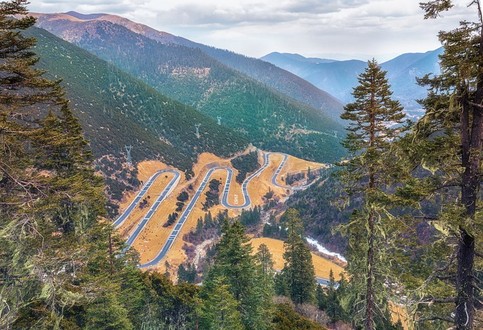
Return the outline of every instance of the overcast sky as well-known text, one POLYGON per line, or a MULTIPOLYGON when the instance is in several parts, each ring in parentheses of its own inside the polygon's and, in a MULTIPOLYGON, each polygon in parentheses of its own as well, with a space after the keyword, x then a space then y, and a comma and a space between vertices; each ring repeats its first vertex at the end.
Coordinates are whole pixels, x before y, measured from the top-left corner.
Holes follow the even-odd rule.
POLYGON ((84 13, 105 13, 116 14, 163 31, 182 36, 195 41, 254 57, 259 57, 274 51, 296 53, 308 56, 342 59, 355 58, 365 60, 374 57, 381 62, 404 52, 422 52, 438 48, 440 44, 437 38, 437 32, 455 27, 459 21, 472 18, 473 10, 469 11, 466 6, 471 0, 455 0, 456 8, 444 14, 443 19, 433 20, 423 20, 423 13, 418 4, 421 0, 106 0, 102 1, 92 0, 46 0, 40 1, 32 0, 29 9, 36 12, 64 12, 72 10, 84 13))

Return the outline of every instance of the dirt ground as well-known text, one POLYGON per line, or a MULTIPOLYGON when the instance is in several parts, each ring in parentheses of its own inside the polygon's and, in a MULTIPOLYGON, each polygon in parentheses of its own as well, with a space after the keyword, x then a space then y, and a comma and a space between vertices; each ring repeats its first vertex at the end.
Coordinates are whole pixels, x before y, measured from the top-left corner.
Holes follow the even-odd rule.
MULTIPOLYGON (((268 248, 272 254, 272 258, 274 262, 274 268, 277 270, 281 270, 284 265, 283 254, 284 250, 283 245, 283 241, 270 238, 255 238, 251 240, 254 252, 256 252, 258 248, 261 244, 265 244, 268 248)), ((329 260, 319 256, 312 253, 312 261, 314 265, 315 273, 317 277, 328 279, 331 268, 335 279, 338 280, 340 279, 340 273, 344 272, 343 268, 329 260)))

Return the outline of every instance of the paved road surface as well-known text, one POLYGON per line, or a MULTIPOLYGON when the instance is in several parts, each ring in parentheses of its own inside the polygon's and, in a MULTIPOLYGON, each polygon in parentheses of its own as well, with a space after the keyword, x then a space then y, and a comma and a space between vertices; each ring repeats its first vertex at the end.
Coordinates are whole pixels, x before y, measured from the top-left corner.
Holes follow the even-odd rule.
POLYGON ((274 173, 271 179, 271 183, 276 186, 284 189, 295 190, 304 190, 317 181, 315 180, 314 179, 311 183, 294 187, 286 185, 282 185, 277 182, 277 178, 284 166, 288 158, 288 154, 282 154, 283 158, 282 161, 275 172, 274 173))
POLYGON ((264 156, 264 163, 261 168, 244 180, 242 187, 245 202, 241 205, 232 205, 228 203, 228 194, 233 176, 233 169, 226 167, 213 167, 207 172, 195 194, 173 229, 170 235, 165 243, 154 259, 144 264, 140 265, 141 268, 150 267, 154 266, 162 260, 169 250, 179 234, 185 222, 189 216, 206 186, 214 171, 219 170, 225 170, 228 172, 221 203, 225 208, 243 208, 248 207, 251 203, 247 188, 248 183, 255 177, 259 175, 269 165, 268 158, 269 154, 267 152, 264 156))
POLYGON ((138 236, 152 217, 156 212, 158 208, 161 203, 172 191, 176 186, 180 179, 180 175, 178 171, 170 169, 159 171, 159 174, 170 173, 174 174, 173 178, 172 178, 168 184, 162 191, 141 221, 139 223, 134 231, 128 238, 126 242, 126 246, 123 250, 123 252, 127 251, 132 245, 138 236))
POLYGON ((192 211, 196 204, 196 203, 207 184, 213 172, 220 168, 214 167, 209 170, 206 174, 202 181, 200 186, 186 208, 182 214, 162 248, 158 253, 155 258, 148 262, 139 266, 141 268, 149 267, 154 266, 164 257, 171 247, 179 233, 183 225, 192 211))
POLYGON ((268 158, 270 153, 265 153, 263 156, 264 162, 262 166, 256 171, 244 180, 242 184, 242 191, 244 199, 244 203, 241 205, 233 205, 228 202, 228 195, 233 175, 233 172, 231 168, 225 168, 228 172, 227 179, 224 186, 224 189, 221 201, 222 206, 226 208, 233 209, 245 208, 251 205, 251 201, 249 195, 247 187, 251 180, 256 177, 260 175, 260 173, 268 167, 269 163, 268 158))
POLYGON ((113 224, 113 225, 115 229, 119 228, 128 217, 133 210, 147 191, 151 186, 156 179, 163 171, 160 170, 156 172, 151 176, 143 187, 130 204, 126 209, 118 218, 113 224))

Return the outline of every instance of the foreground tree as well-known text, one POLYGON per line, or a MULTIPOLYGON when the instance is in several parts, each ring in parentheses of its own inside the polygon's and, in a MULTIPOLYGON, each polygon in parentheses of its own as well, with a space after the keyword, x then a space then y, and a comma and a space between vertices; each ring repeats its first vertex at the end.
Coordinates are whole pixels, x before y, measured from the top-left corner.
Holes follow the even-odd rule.
POLYGON ((303 236, 303 226, 298 212, 294 209, 288 209, 284 216, 287 218, 287 239, 284 243, 284 266, 278 279, 279 285, 283 287, 287 294, 295 304, 311 303, 314 302, 316 285, 314 268, 310 251, 306 245, 303 236))
POLYGON ((241 321, 241 316, 239 310, 239 302, 235 299, 230 291, 225 277, 217 275, 206 283, 201 291, 201 295, 203 302, 199 307, 200 322, 199 324, 202 329, 213 329, 240 330, 244 329, 243 325, 241 321))
POLYGON ((63 321, 65 312, 71 307, 86 302, 92 293, 91 289, 82 285, 82 275, 91 257, 85 251, 90 251, 98 236, 107 239, 109 229, 97 221, 104 213, 102 180, 94 174, 91 155, 78 122, 71 112, 58 82, 43 78, 44 72, 35 68, 38 59, 31 50, 35 43, 35 39, 22 37, 21 31, 33 25, 35 21, 33 17, 26 16, 25 0, 0 2, 0 282, 1 286, 0 313, 0 327, 5 328, 24 322, 30 326, 43 327, 59 326, 63 321))
MULTIPOLYGON (((245 234, 244 227, 237 221, 230 223, 225 223, 222 234, 222 238, 216 247, 215 261, 204 282, 206 289, 202 290, 202 295, 203 303, 211 301, 210 296, 214 283, 222 278, 234 299, 244 327, 246 329, 268 329, 270 325, 270 319, 266 317, 270 312, 271 308, 271 304, 266 301, 271 292, 271 285, 265 286, 264 275, 262 272, 262 266, 257 264, 255 257, 252 254, 252 247, 249 243, 249 239, 245 234)), ((269 263, 269 259, 264 261, 269 263)))
POLYGON ((137 268, 138 260, 134 253, 120 254, 124 243, 113 233, 111 223, 104 218, 104 186, 101 178, 95 175, 90 151, 77 119, 70 110, 58 81, 51 81, 43 77, 44 72, 35 67, 38 59, 31 50, 35 43, 34 39, 23 37, 22 31, 34 25, 35 19, 26 15, 26 0, 0 1, 0 329, 78 329, 87 328, 104 329, 163 328, 173 325, 177 329, 193 329, 194 306, 198 289, 189 283, 176 286, 159 274, 143 273, 137 268))
POLYGON ((345 168, 342 172, 341 177, 346 186, 346 190, 350 198, 361 198, 363 202, 363 207, 352 214, 351 220, 347 228, 349 236, 349 264, 348 268, 351 278, 351 285, 355 293, 354 309, 356 323, 369 330, 375 329, 376 317, 385 317, 381 311, 386 310, 384 290, 385 272, 384 268, 388 258, 384 252, 386 225, 388 221, 388 197, 385 191, 389 183, 388 155, 391 142, 397 137, 401 130, 401 124, 404 117, 401 106, 398 102, 391 99, 391 91, 384 72, 380 68, 375 60, 368 62, 367 69, 358 77, 359 85, 352 91, 355 101, 345 106, 345 111, 340 117, 349 121, 348 133, 343 145, 351 152, 352 158, 342 164, 345 168))
MULTIPOLYGON (((419 82, 429 88, 428 97, 420 102, 426 110, 424 117, 417 123, 409 151, 409 156, 415 168, 419 168, 418 182, 411 182, 413 196, 424 198, 434 197, 442 203, 442 210, 439 214, 425 215, 424 220, 430 219, 447 246, 447 261, 443 264, 440 259, 434 267, 445 274, 434 273, 425 284, 439 280, 447 283, 454 288, 454 292, 446 290, 447 295, 443 297, 435 297, 429 300, 436 303, 455 304, 454 318, 448 314, 430 316, 429 320, 442 320, 456 324, 456 329, 475 329, 475 305, 478 301, 481 275, 481 263, 475 263, 475 258, 479 255, 476 250, 482 248, 481 235, 483 228, 481 209, 481 169, 483 126, 483 18, 480 0, 474 0, 469 3, 478 18, 475 22, 462 21, 457 29, 447 32, 439 32, 439 38, 445 50, 441 57, 441 74, 437 76, 424 76, 419 82)), ((421 3, 426 18, 436 18, 440 13, 452 9, 454 1, 448 0, 435 0, 421 3)))

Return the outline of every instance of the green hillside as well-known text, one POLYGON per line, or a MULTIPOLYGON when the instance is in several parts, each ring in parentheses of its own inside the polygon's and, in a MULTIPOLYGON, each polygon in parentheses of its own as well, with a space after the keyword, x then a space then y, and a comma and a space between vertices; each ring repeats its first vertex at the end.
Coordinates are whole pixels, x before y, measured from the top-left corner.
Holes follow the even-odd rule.
POLYGON ((234 70, 227 67, 198 49, 172 44, 163 44, 135 33, 120 25, 105 21, 88 21, 70 20, 61 18, 49 20, 47 16, 39 19, 39 25, 91 52, 150 85, 158 91, 183 103, 190 105, 214 119, 220 116, 222 125, 235 130, 246 136, 252 143, 261 148, 286 152, 294 155, 319 161, 336 161, 344 153, 338 139, 334 137, 334 130, 342 135, 343 127, 318 110, 301 104, 234 70))
POLYGON ((54 77, 61 77, 74 111, 79 118, 96 157, 108 154, 116 155, 123 150, 125 145, 133 145, 132 157, 134 161, 158 158, 168 163, 187 170, 200 152, 206 151, 225 156, 244 148, 248 141, 238 133, 220 127, 216 122, 190 107, 163 96, 144 83, 121 71, 108 63, 77 47, 58 38, 45 30, 33 28, 27 32, 39 40, 35 50, 41 59, 38 65, 54 77), (199 139, 195 133, 195 124, 201 124, 199 139))

